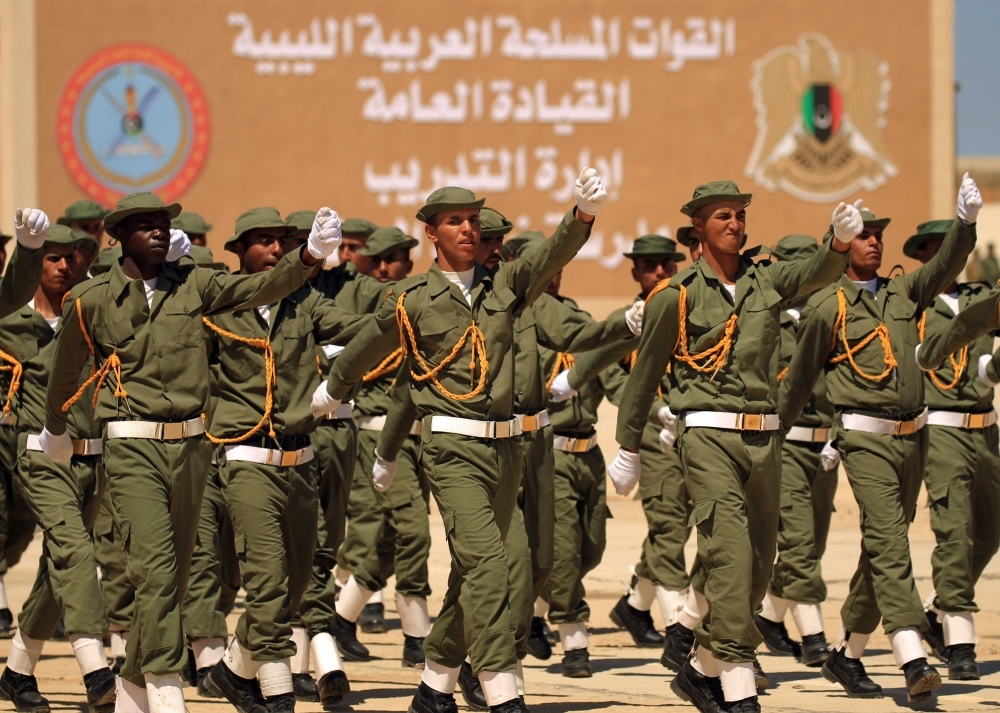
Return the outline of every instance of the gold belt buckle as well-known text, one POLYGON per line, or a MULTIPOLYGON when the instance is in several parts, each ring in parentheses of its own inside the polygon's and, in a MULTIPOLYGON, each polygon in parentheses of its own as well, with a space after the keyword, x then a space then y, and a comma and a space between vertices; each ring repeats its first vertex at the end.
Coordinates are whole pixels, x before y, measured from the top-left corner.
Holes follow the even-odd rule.
POLYGON ((895 436, 903 436, 912 435, 916 430, 916 425, 917 419, 906 421, 896 421, 895 424, 893 434, 895 436))
POLYGON ((187 421, 183 422, 163 422, 159 424, 159 440, 179 440, 187 437, 187 421))
POLYGON ((280 467, 291 467, 299 465, 298 460, 302 451, 300 449, 295 451, 279 451, 280 455, 280 467))
POLYGON ((521 426, 523 432, 530 432, 536 430, 538 427, 538 420, 537 415, 531 414, 533 415, 524 415, 522 418, 522 422, 521 426))
POLYGON ((89 450, 89 443, 87 439, 72 439, 73 451, 73 455, 81 456, 90 455, 86 452, 89 450))
POLYGON ((586 439, 575 439, 576 441, 574 452, 579 453, 583 453, 588 452, 590 443, 590 438, 586 439))
POLYGON ((970 429, 980 429, 985 428, 986 414, 974 414, 968 413, 963 415, 963 428, 970 429))
POLYGON ((813 442, 817 443, 820 442, 825 442, 828 440, 829 430, 828 428, 817 428, 813 430, 813 442))
POLYGON ((496 439, 509 437, 510 433, 510 422, 491 422, 492 429, 492 437, 496 439))
POLYGON ((763 415, 757 414, 740 414, 738 421, 738 426, 740 430, 753 431, 762 431, 765 423, 765 419, 763 415))

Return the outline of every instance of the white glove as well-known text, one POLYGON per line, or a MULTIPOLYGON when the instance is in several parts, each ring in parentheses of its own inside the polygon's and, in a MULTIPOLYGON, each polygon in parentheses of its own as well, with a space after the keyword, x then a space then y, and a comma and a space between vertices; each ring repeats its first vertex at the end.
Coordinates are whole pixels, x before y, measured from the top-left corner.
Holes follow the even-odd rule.
POLYGON ((987 374, 987 368, 992 359, 992 354, 984 354, 980 356, 978 363, 978 375, 981 382, 991 388, 996 387, 998 384, 990 379, 987 374))
POLYGON ((170 233, 170 243, 166 258, 167 262, 176 262, 186 255, 190 255, 192 251, 192 245, 190 239, 184 231, 179 229, 171 228, 170 233))
POLYGON ((332 270, 340 265, 339 249, 334 249, 324 260, 322 267, 323 270, 332 270))
POLYGON ((664 428, 659 433, 659 440, 661 452, 665 454, 669 453, 673 449, 676 438, 676 429, 664 428))
POLYGON ((384 492, 389 489, 393 481, 397 465, 396 461, 386 461, 375 451, 375 461, 372 472, 373 472, 374 486, 378 492, 384 492))
POLYGON ((45 212, 39 209, 26 208, 16 211, 15 218, 15 233, 18 244, 27 249, 32 250, 40 248, 44 244, 47 233, 50 227, 50 221, 45 212))
POLYGON ((667 405, 658 410, 657 414, 658 418, 663 426, 672 429, 676 432, 677 417, 667 405))
POLYGON ((307 249, 312 256, 319 260, 324 260, 339 247, 342 239, 341 226, 341 221, 337 212, 327 207, 323 207, 317 213, 311 229, 307 244, 307 249))
POLYGON ((612 481, 617 494, 627 496, 639 481, 640 473, 640 453, 633 453, 621 447, 617 456, 607 470, 608 474, 612 481))
POLYGON ((841 458, 839 451, 833 446, 831 441, 828 441, 821 451, 820 457, 823 468, 828 471, 837 467, 840 462, 841 458))
POLYGON ((842 202, 834 209, 831 219, 836 239, 844 243, 849 243, 863 231, 863 220, 860 213, 864 203, 860 198, 852 206, 842 202))
POLYGON ((39 439, 42 450, 52 461, 60 463, 69 463, 73 454, 73 445, 67 429, 62 435, 55 435, 43 428, 39 439))
POLYGON ((979 211, 983 204, 982 196, 974 180, 965 172, 959 189, 957 201, 957 216, 964 225, 970 225, 976 222, 979 211))
POLYGON ((332 397, 328 391, 328 383, 325 379, 313 392, 311 400, 311 410, 314 417, 318 419, 326 416, 332 413, 341 405, 341 401, 332 397))
POLYGON ((641 335, 644 310, 644 300, 638 300, 625 312, 625 319, 628 327, 632 334, 636 336, 641 335))
POLYGON ((553 403, 561 403, 573 397, 577 392, 570 386, 568 378, 569 370, 564 370, 555 377, 550 387, 550 392, 553 403))
POLYGON ((609 196, 596 170, 592 168, 584 168, 574 184, 574 195, 578 209, 585 213, 597 216, 609 196))

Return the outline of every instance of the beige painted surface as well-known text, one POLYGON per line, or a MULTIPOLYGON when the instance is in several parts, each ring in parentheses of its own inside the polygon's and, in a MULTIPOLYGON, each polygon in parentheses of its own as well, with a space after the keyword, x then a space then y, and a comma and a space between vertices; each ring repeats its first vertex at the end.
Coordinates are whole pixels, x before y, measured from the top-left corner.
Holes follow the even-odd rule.
POLYGON ((38 198, 38 175, 37 171, 38 149, 37 137, 35 0, 0 0, 0 231, 11 234, 15 209, 26 207, 36 207, 38 198))

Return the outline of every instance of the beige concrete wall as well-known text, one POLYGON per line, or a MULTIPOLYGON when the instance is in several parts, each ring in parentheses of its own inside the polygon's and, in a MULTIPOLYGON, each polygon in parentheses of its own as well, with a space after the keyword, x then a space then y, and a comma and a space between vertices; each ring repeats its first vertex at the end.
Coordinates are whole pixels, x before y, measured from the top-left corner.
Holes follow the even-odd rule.
POLYGON ((34 0, 0 0, 0 230, 9 234, 13 229, 13 214, 18 207, 36 206, 38 202, 36 68, 36 29, 34 0))
POLYGON ((954 0, 930 0, 931 62, 931 124, 930 128, 931 148, 931 185, 930 206, 932 215, 944 217, 953 215, 955 208, 955 153, 956 149, 955 126, 954 22, 954 0))

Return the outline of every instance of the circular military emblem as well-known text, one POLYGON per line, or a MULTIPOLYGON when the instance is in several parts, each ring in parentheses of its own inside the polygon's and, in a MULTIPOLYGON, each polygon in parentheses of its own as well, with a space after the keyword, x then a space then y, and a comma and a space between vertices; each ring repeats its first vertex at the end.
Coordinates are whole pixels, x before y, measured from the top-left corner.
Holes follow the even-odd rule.
POLYGON ((195 180, 205 163, 210 139, 210 123, 207 105, 202 89, 190 71, 174 57, 161 49, 149 45, 128 43, 104 48, 87 59, 78 67, 66 85, 57 107, 57 137, 60 154, 69 173, 82 190, 102 204, 114 204, 121 196, 138 191, 155 191, 168 203, 183 193, 195 180))

